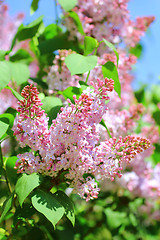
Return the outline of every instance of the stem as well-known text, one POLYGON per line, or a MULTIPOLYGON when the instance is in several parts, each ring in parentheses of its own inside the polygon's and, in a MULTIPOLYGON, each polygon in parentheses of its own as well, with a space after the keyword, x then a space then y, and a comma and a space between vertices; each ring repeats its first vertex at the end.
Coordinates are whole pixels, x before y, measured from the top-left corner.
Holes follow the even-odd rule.
POLYGON ((99 47, 102 42, 103 44, 103 40, 99 42, 98 45, 95 50, 94 55, 98 54, 97 53, 98 47, 99 47))
POLYGON ((1 143, 0 145, 0 161, 1 163, 0 164, 3 170, 5 179, 6 181, 6 183, 9 193, 12 193, 12 190, 9 182, 8 179, 5 167, 4 166, 3 155, 2 154, 1 143))
POLYGON ((85 83, 87 83, 90 73, 90 70, 87 75, 87 77, 85 83))

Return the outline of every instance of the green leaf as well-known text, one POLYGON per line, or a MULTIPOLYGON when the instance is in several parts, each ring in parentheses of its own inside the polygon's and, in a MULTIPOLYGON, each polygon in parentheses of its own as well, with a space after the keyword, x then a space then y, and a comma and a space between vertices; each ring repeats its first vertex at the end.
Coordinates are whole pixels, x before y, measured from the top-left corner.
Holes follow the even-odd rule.
POLYGON ((11 91, 16 98, 20 101, 24 99, 18 92, 11 88, 11 87, 8 86, 4 88, 8 89, 11 90, 11 91))
POLYGON ((35 20, 27 25, 24 26, 23 24, 20 25, 14 38, 12 41, 11 48, 10 50, 12 50, 15 44, 17 39, 20 41, 23 41, 24 40, 33 38, 37 33, 40 27, 43 22, 43 16, 41 16, 35 20))
POLYGON ((6 134, 13 136, 13 131, 11 130, 13 126, 14 120, 14 116, 12 114, 8 113, 3 113, 5 114, 1 114, 0 117, 0 121, 4 123, 9 125, 8 129, 7 130, 5 136, 4 134, 2 138, 6 137, 8 135, 6 134))
MULTIPOLYGON (((158 104, 160 101, 160 93, 159 95, 160 91, 160 87, 157 83, 157 85, 153 85, 151 90, 152 92, 152 99, 153 103, 158 104)), ((145 93, 148 95, 148 92, 145 93)))
POLYGON ((75 42, 71 41, 68 40, 68 35, 65 33, 61 33, 59 34, 53 38, 52 39, 48 39, 39 43, 38 47, 40 51, 41 54, 45 54, 50 53, 56 50, 61 49, 69 49, 76 50, 76 47, 75 42))
POLYGON ((1 217, 0 218, 0 224, 4 219, 4 218, 10 209, 12 205, 13 198, 14 194, 14 191, 5 201, 3 204, 1 217))
POLYGON ((8 113, 5 113, 0 115, 0 120, 5 122, 5 123, 9 124, 9 127, 12 128, 13 126, 14 120, 14 116, 12 114, 8 113))
POLYGON ((155 111, 152 116, 157 124, 160 125, 160 110, 156 111, 155 111))
POLYGON ((36 83, 44 89, 48 89, 48 87, 47 83, 42 80, 43 79, 38 78, 34 78, 30 77, 31 80, 36 83))
POLYGON ((1 61, 5 60, 5 56, 9 54, 10 51, 2 50, 0 50, 0 61, 1 61))
POLYGON ((62 92, 60 93, 66 98, 64 99, 68 99, 69 98, 72 102, 73 104, 74 102, 73 95, 76 95, 78 99, 79 97, 82 93, 82 89, 77 87, 73 87, 71 86, 69 87, 62 92))
POLYGON ((18 206, 16 206, 16 210, 13 217, 13 226, 16 227, 17 223, 21 220, 23 221, 24 220, 25 222, 26 218, 31 219, 31 218, 36 212, 35 208, 29 203, 24 203, 22 207, 18 206))
POLYGON ((9 83, 11 79, 11 71, 9 67, 7 62, 6 61, 2 61, 1 63, 0 61, 0 91, 7 86, 8 82, 9 83))
POLYGON ((108 128, 105 123, 104 119, 102 119, 100 123, 101 125, 105 127, 110 138, 112 138, 112 136, 108 128))
POLYGON ((80 90, 81 88, 80 93, 81 94, 83 90, 86 90, 89 86, 89 88, 94 90, 95 89, 92 85, 88 85, 87 83, 83 81, 79 81, 79 83, 81 87, 80 90))
POLYGON ((7 240, 6 231, 4 228, 0 228, 0 240, 7 240))
POLYGON ((103 38, 103 42, 111 49, 113 50, 117 58, 117 66, 118 68, 119 56, 119 55, 114 45, 106 40, 106 39, 103 38))
POLYGON ((12 156, 8 158, 5 164, 5 165, 7 176, 9 179, 9 181, 13 183, 14 184, 16 184, 17 178, 18 177, 17 170, 13 167, 15 167, 15 164, 18 158, 16 157, 18 156, 12 156))
POLYGON ((98 58, 96 57, 98 56, 85 56, 78 54, 72 54, 68 55, 65 59, 65 62, 67 66, 71 73, 71 75, 80 74, 82 74, 91 70, 96 66, 98 58))
POLYGON ((53 194, 44 192, 40 190, 38 190, 34 192, 34 194, 31 199, 32 201, 32 203, 35 209, 41 213, 52 223, 54 227, 63 216, 65 211, 63 206, 57 201, 53 194))
POLYGON ((47 114, 49 118, 49 124, 51 124, 53 119, 55 119, 56 118, 59 111, 63 104, 60 98, 49 96, 48 96, 42 99, 43 106, 42 104, 42 109, 44 109, 47 114))
POLYGON ((8 62, 9 66, 11 70, 11 75, 12 81, 14 81, 19 85, 20 85, 28 80, 30 75, 29 68, 27 65, 19 62, 8 62))
POLYGON ((105 214, 107 218, 107 222, 110 228, 113 229, 117 228, 122 224, 125 222, 126 214, 127 213, 123 212, 122 213, 117 211, 113 211, 109 208, 106 208, 104 211, 105 214))
POLYGON ((61 32, 62 32, 62 29, 56 24, 51 24, 47 26, 44 31, 43 34, 46 40, 47 39, 52 39, 53 38, 61 32))
POLYGON ((3 137, 4 138, 5 135, 4 135, 7 131, 9 127, 9 124, 6 124, 4 121, 0 120, 0 141, 3 137))
POLYGON ((30 54, 29 54, 27 50, 23 49, 18 49, 16 53, 13 55, 9 57, 10 61, 15 62, 15 61, 19 61, 23 63, 29 64, 32 60, 32 58, 30 54))
POLYGON ((134 55, 138 58, 140 58, 142 54, 143 50, 143 48, 142 44, 138 43, 138 45, 137 43, 135 47, 131 47, 129 50, 130 53, 134 55))
POLYGON ((74 21, 76 26, 79 32, 83 35, 85 34, 83 28, 82 24, 78 15, 76 12, 70 12, 68 13, 69 17, 71 17, 74 21))
POLYGON ((43 17, 44 17, 43 15, 41 16, 32 22, 27 25, 23 26, 17 34, 17 37, 19 41, 20 41, 32 38, 35 36, 38 31, 40 26, 43 22, 43 17))
POLYGON ((84 41, 84 54, 87 55, 93 52, 94 49, 97 48, 98 44, 98 41, 94 38, 87 36, 85 36, 84 41))
POLYGON ((36 173, 33 173, 29 175, 25 174, 23 174, 18 180, 15 187, 15 191, 18 196, 18 199, 19 201, 21 207, 24 201, 27 197, 32 191, 34 189, 39 186, 42 180, 41 176, 36 173))
POLYGON ((32 0, 31 6, 30 9, 30 14, 33 15, 33 14, 38 8, 38 6, 39 0, 32 0))
POLYGON ((134 92, 135 96, 137 100, 137 101, 142 103, 144 99, 145 93, 146 88, 145 90, 146 86, 147 85, 143 85, 141 88, 134 92))
POLYGON ((103 65, 102 68, 103 77, 105 78, 106 77, 110 79, 113 79, 114 81, 114 89, 118 94, 119 97, 121 97, 121 85, 119 80, 118 73, 117 69, 113 62, 109 61, 103 65))
POLYGON ((58 0, 60 4, 65 11, 69 11, 75 7, 77 5, 78 1, 76 0, 58 0))
POLYGON ((130 220, 132 225, 135 227, 139 224, 138 223, 137 219, 133 213, 131 213, 129 214, 129 218, 130 220))
POLYGON ((75 222, 75 216, 74 209, 74 205, 72 201, 64 192, 59 190, 59 192, 58 190, 55 194, 54 192, 54 196, 58 201, 64 208, 65 209, 65 213, 66 217, 70 220, 73 226, 74 226, 75 222))
POLYGON ((88 84, 83 81, 79 81, 79 83, 81 87, 82 91, 87 89, 87 87, 92 87, 93 89, 93 86, 89 86, 88 84))

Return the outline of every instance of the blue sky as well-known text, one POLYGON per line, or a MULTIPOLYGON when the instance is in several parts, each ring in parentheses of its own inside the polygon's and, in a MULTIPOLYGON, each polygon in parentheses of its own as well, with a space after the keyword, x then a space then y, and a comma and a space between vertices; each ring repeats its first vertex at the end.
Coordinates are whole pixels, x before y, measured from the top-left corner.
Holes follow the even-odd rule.
MULTIPOLYGON (((143 55, 138 61, 135 67, 135 81, 133 84, 134 88, 138 88, 141 84, 146 83, 150 86, 153 84, 160 84, 160 53, 160 0, 130 0, 129 5, 130 15, 133 20, 136 16, 155 16, 156 18, 155 22, 151 26, 145 37, 143 37, 141 41, 143 45, 144 49, 143 55)), ((9 5, 9 9, 10 15, 14 15, 20 11, 25 13, 25 18, 24 23, 28 23, 35 19, 41 15, 45 15, 44 21, 46 25, 55 21, 55 7, 54 0, 40 0, 39 8, 35 14, 31 18, 30 13, 30 8, 31 0, 4 0, 9 5)))

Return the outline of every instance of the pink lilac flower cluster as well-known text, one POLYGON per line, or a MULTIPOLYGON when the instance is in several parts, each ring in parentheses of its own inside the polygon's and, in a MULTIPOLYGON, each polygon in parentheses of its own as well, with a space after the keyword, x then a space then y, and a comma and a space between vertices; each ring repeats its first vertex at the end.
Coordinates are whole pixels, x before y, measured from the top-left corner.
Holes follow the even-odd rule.
POLYGON ((9 16, 8 11, 8 6, 4 4, 3 4, 1 5, 0 6, 0 33, 1 31, 0 38, 0 49, 7 50, 9 50, 11 43, 16 32, 24 17, 24 14, 22 13, 20 13, 13 19, 9 16))
POLYGON ((141 131, 140 135, 143 136, 147 137, 150 141, 151 142, 151 146, 144 152, 139 155, 140 156, 137 155, 134 162, 132 160, 131 162, 129 168, 130 166, 130 172, 124 173, 120 183, 135 195, 137 196, 141 196, 141 197, 154 199, 156 200, 160 198, 160 175, 158 174, 160 170, 160 164, 157 164, 154 169, 151 164, 151 162, 145 161, 146 158, 151 156, 153 153, 155 148, 153 144, 159 142, 160 138, 158 128, 155 124, 154 120, 149 118, 146 118, 149 120, 148 125, 150 121, 153 125, 148 126, 144 126, 141 130, 141 131))
MULTIPOLYGON (((8 6, 2 2, 1 1, 0 10, 0 50, 9 50, 11 45, 11 43, 16 32, 18 27, 22 21, 23 17, 24 19, 24 15, 23 13, 19 13, 13 20, 9 15, 8 12, 8 6)), ((16 99, 13 95, 10 90, 6 89, 3 89, 0 93, 1 104, 0 105, 0 114, 1 114, 5 112, 7 108, 11 107, 15 108, 17 107, 17 103, 16 99)))
POLYGON ((156 200, 160 198, 160 184, 159 186, 160 178, 160 164, 157 164, 154 169, 149 162, 147 163, 143 161, 144 166, 142 166, 142 160, 140 163, 139 169, 142 169, 143 167, 143 172, 139 173, 141 172, 137 169, 138 170, 136 173, 136 168, 134 167, 133 171, 129 172, 124 174, 120 181, 123 186, 125 187, 136 196, 140 196, 146 198, 150 198, 156 200))
MULTIPOLYGON (((64 61, 66 56, 67 56, 72 53, 74 53, 70 50, 59 50, 59 55, 56 55, 55 59, 53 62, 53 64, 48 71, 48 75, 46 77, 47 82, 49 85, 50 93, 63 90, 70 86, 75 86, 79 87, 78 81, 80 80, 85 81, 87 76, 88 75, 84 73, 82 77, 76 75, 72 76, 64 61)), ((114 90, 110 95, 112 108, 113 109, 121 108, 125 106, 128 107, 132 104, 134 100, 134 96, 131 84, 133 77, 131 73, 132 65, 136 63, 136 57, 130 54, 131 55, 126 55, 125 51, 119 50, 119 60, 118 71, 119 77, 121 84, 122 93, 121 100, 118 95, 114 90)), ((102 79, 103 78, 102 71, 102 65, 104 65, 107 61, 111 61, 115 63, 116 66, 116 56, 112 53, 107 53, 109 54, 104 54, 100 57, 98 59, 98 65, 92 70, 91 71, 88 79, 88 83, 90 86, 90 82, 94 82, 98 78, 102 79)))
MULTIPOLYGON (((92 0, 88 1, 83 0, 79 0, 78 5, 75 9, 81 20, 86 34, 96 38, 100 41, 102 38, 106 38, 107 40, 117 44, 122 41, 125 42, 128 47, 134 47, 154 19, 154 17, 150 17, 136 18, 135 22, 130 20, 129 13, 127 9, 127 1, 92 0)), ((139 118, 140 114, 144 113, 143 105, 134 105, 136 103, 131 85, 133 78, 130 72, 133 64, 135 64, 137 60, 135 56, 127 54, 124 50, 118 49, 119 55, 119 62, 118 71, 122 92, 122 98, 120 99, 117 94, 113 91, 109 94, 110 100, 108 104, 109 109, 104 113, 103 118, 112 136, 117 137, 122 136, 124 137, 128 134, 132 134, 137 126, 136 122, 139 118)), ((143 179, 143 183, 147 181, 147 174, 143 174, 149 171, 153 173, 154 171, 150 164, 146 164, 144 159, 152 154, 154 149, 153 145, 143 153, 137 155, 136 160, 132 161, 133 167, 132 175, 136 175, 137 179, 143 179), (138 168, 142 170, 138 172, 134 171, 134 166, 138 168), (140 167, 144 166, 144 168, 140 167)), ((98 78, 103 79, 101 66, 108 61, 112 61, 116 64, 116 56, 107 48, 103 48, 99 53, 107 52, 98 58, 98 65, 91 72, 89 76, 88 83, 96 82, 98 78)), ((70 37, 73 38, 77 37, 80 41, 82 37, 78 32, 76 26, 72 18, 65 18, 67 28, 70 32, 70 37)), ((158 141, 159 137, 157 137, 158 133, 158 129, 154 127, 146 126, 139 135, 142 136, 146 136, 147 132, 153 131, 152 137, 156 140, 150 142, 154 143, 158 141)), ((101 137, 100 136, 99 143, 102 139, 104 143, 107 135, 108 137, 107 131, 102 126, 97 124, 96 129, 101 137)), ((71 79, 68 73, 68 69, 65 67, 64 72, 68 77, 69 82, 71 79)), ((86 73, 81 77, 85 81, 86 77, 86 73)), ((137 190, 137 194, 141 192, 137 190)), ((139 187, 141 181, 139 181, 139 187)), ((159 185, 157 181, 157 186, 159 185)))
MULTIPOLYGON (((142 37, 152 21, 154 20, 154 17, 138 17, 135 22, 130 19, 129 12, 127 8, 127 4, 129 0, 78 0, 77 6, 73 9, 78 15, 82 23, 84 30, 85 34, 91 36, 95 37, 99 42, 104 38, 113 43, 117 44, 124 40, 128 47, 134 47, 139 41, 141 37, 142 37)), ((70 37, 73 38, 76 36, 81 41, 82 37, 78 32, 76 28, 76 24, 72 18, 69 17, 65 19, 65 24, 70 33, 70 37)))
MULTIPOLYGON (((18 15, 14 17, 10 17, 8 13, 8 6, 2 2, 1 1, 0 10, 0 49, 3 50, 9 50, 11 46, 12 41, 16 33, 19 26, 24 18, 24 14, 22 13, 16 14, 18 15)), ((4 113, 9 107, 15 108, 17 107, 17 103, 16 99, 13 95, 10 90, 4 89, 0 92, 1 105, 0 106, 0 114, 4 113)), ((29 49, 29 40, 25 40, 25 41, 20 42, 15 45, 12 51, 12 55, 17 50, 20 48, 26 49, 32 56, 34 59, 33 51, 32 53, 29 49)), ((31 76, 35 77, 39 69, 38 66, 37 61, 33 60, 29 67, 31 76)), ((7 58, 8 61, 8 55, 6 58, 7 58)), ((12 84, 9 85, 12 87, 12 84)), ((17 89, 18 91, 18 86, 17 89)))
MULTIPOLYGON (((110 95, 110 100, 111 98, 110 104, 112 105, 112 109, 118 109, 118 110, 124 107, 130 107, 130 106, 134 101, 134 97, 133 90, 131 86, 132 80, 133 80, 133 76, 131 73, 132 66, 136 63, 136 57, 132 55, 127 55, 124 51, 120 50, 118 50, 119 54, 119 62, 117 70, 118 70, 118 74, 121 85, 121 90, 122 94, 120 99, 118 95, 114 90, 110 95)), ((102 67, 100 67, 106 63, 106 62, 110 61, 114 63, 116 66, 116 56, 112 53, 107 53, 98 58, 98 64, 91 72, 88 80, 88 84, 90 84, 90 81, 94 81, 95 77, 102 78, 103 78, 102 71, 102 67)), ((85 81, 86 75, 86 74, 85 73, 83 78, 85 81)))
POLYGON ((109 178, 114 181, 115 176, 121 177, 122 165, 123 162, 129 162, 137 154, 148 148, 150 144, 148 140, 144 138, 131 136, 114 138, 98 144, 99 139, 99 135, 96 130, 96 126, 101 120, 103 115, 107 109, 106 102, 109 98, 105 91, 113 91, 113 80, 105 78, 105 82, 98 79, 94 84, 95 89, 86 88, 78 99, 74 96, 75 104, 68 100, 68 106, 63 107, 57 117, 48 130, 48 119, 41 107, 41 103, 38 97, 37 89, 31 85, 24 88, 21 95, 25 98, 19 104, 18 113, 13 130, 21 147, 29 146, 32 151, 23 154, 19 154, 16 164, 17 171, 21 173, 25 172, 29 174, 35 172, 50 176, 55 179, 63 172, 66 183, 75 189, 78 194, 87 201, 90 199, 97 198, 99 189, 95 178, 98 174, 100 179, 109 178), (84 174, 88 174, 87 178, 84 174))
MULTIPOLYGON (((129 133, 133 134, 133 133, 137 126, 137 122, 144 111, 144 108, 142 104, 138 104, 136 105, 131 105, 131 107, 127 110, 125 109, 121 110, 115 109, 110 109, 104 114, 103 118, 112 136, 117 137, 121 135, 121 136, 125 136, 129 133)), ((104 139, 105 136, 107 132, 104 128, 103 126, 99 126, 99 131, 102 139, 104 139)))
POLYGON ((48 119, 46 115, 43 110, 38 106, 42 105, 38 97, 38 92, 36 88, 31 85, 25 87, 21 94, 24 98, 25 99, 18 103, 20 105, 17 110, 21 114, 16 119, 17 123, 16 124, 16 128, 14 132, 14 135, 16 135, 17 139, 20 143, 20 146, 23 147, 27 145, 33 149, 35 151, 37 151, 42 144, 46 144, 44 142, 48 135, 48 119))
POLYGON ((75 52, 71 50, 58 50, 58 55, 56 55, 52 66, 48 69, 48 73, 46 79, 47 82, 49 87, 50 92, 61 91, 62 91, 68 87, 71 86, 78 86, 78 82, 79 78, 78 76, 71 76, 71 74, 66 65, 64 61, 66 56, 67 56, 75 52))

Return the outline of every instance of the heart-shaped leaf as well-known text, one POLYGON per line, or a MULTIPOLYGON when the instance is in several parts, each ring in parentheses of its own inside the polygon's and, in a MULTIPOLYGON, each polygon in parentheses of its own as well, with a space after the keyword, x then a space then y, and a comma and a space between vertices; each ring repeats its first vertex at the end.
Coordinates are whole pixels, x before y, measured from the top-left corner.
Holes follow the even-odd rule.
POLYGON ((60 4, 65 11, 69 11, 75 7, 78 2, 77 0, 58 0, 60 4))
POLYGON ((18 180, 15 187, 15 191, 18 196, 18 199, 19 201, 21 207, 24 201, 27 197, 32 191, 34 189, 39 186, 42 180, 42 177, 36 173, 32 173, 34 174, 26 175, 28 174, 23 174, 18 180))
POLYGON ((30 75, 29 69, 27 65, 23 63, 17 62, 8 62, 11 72, 11 77, 13 82, 14 81, 19 85, 20 85, 28 80, 30 75))
POLYGON ((57 201, 53 194, 44 192, 41 190, 36 190, 33 195, 31 199, 32 201, 32 203, 35 209, 44 215, 53 225, 55 228, 55 226, 59 220, 63 217, 65 211, 63 206, 57 201))
POLYGON ((71 73, 71 75, 78 74, 82 74, 91 70, 96 66, 98 58, 96 57, 98 56, 85 56, 78 54, 72 54, 68 55, 65 59, 65 62, 67 66, 71 73))

